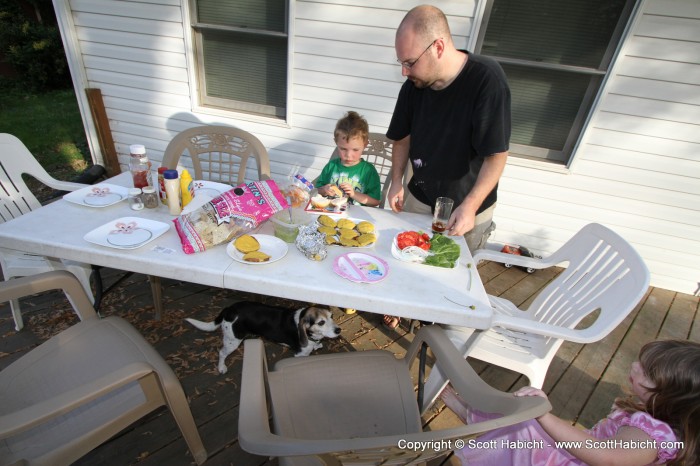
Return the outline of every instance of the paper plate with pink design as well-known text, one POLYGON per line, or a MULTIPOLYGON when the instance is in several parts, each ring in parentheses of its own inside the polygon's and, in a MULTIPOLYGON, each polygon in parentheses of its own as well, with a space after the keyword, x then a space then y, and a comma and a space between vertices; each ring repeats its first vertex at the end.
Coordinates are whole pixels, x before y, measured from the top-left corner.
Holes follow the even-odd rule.
POLYGON ((105 183, 88 186, 84 188, 74 191, 63 196, 64 200, 77 204, 92 207, 106 207, 122 201, 128 197, 128 188, 121 186, 105 183))
POLYGON ((389 269, 387 262, 380 258, 369 254, 356 252, 351 252, 340 256, 334 261, 333 270, 340 276, 354 282, 363 283, 376 283, 382 280, 387 276, 389 269))
POLYGON ((120 249, 133 249, 138 248, 157 238, 169 230, 170 224, 137 217, 124 217, 108 223, 91 231, 84 236, 84 239, 89 242, 100 245, 120 249))

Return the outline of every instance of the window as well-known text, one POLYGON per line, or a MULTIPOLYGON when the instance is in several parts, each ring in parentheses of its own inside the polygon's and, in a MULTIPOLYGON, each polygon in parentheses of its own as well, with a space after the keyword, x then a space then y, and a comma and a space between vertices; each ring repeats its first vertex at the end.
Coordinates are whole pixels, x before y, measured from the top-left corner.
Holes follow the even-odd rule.
POLYGON ((203 106, 214 107, 285 119, 287 96, 288 15, 287 0, 192 0, 192 23, 198 72, 200 102, 203 106))
POLYGON ((508 77, 512 95, 512 120, 511 153, 519 155, 567 163, 608 69, 635 0, 488 0, 476 47, 476 52, 495 58, 502 66, 508 77))

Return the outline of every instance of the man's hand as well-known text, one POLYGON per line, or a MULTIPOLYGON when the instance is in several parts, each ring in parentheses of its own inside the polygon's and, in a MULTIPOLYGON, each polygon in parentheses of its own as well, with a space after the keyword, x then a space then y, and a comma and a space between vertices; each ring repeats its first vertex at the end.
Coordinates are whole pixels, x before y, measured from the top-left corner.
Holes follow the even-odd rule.
POLYGON ((403 187, 401 183, 392 183, 389 190, 387 195, 387 199, 391 208, 395 212, 402 212, 404 204, 404 191, 403 187))
POLYGON ((476 213, 475 209, 470 209, 464 202, 455 209, 450 217, 447 227, 448 235, 451 236, 460 236, 465 234, 474 228, 476 213))

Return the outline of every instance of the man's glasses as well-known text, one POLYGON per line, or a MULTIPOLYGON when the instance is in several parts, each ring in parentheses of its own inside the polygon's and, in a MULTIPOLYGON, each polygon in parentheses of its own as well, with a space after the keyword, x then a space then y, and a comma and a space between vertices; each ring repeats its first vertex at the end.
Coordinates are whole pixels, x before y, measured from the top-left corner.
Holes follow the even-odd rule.
POLYGON ((433 40, 428 46, 415 60, 411 61, 403 61, 403 62, 397 59, 397 61, 402 67, 407 69, 410 70, 420 59, 435 43, 438 39, 433 40))

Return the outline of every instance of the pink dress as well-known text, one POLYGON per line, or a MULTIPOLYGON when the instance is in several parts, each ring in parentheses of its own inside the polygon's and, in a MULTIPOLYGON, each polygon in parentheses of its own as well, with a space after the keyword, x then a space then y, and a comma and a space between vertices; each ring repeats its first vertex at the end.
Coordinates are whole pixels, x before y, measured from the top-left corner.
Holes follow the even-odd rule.
MULTIPOLYGON (((556 448, 554 440, 548 435, 537 421, 533 419, 516 425, 493 430, 467 443, 465 447, 454 452, 459 457, 463 465, 524 466, 553 466, 586 465, 582 461, 576 458, 563 448, 556 448)), ((658 448, 657 460, 654 464, 662 464, 676 456, 677 449, 665 443, 676 442, 677 438, 670 426, 663 422, 655 419, 645 412, 637 412, 630 414, 614 408, 611 413, 587 432, 597 439, 603 440, 614 437, 618 429, 623 426, 632 426, 640 429, 657 442, 658 448)), ((469 424, 499 416, 467 408, 465 412, 463 405, 454 407, 454 402, 460 399, 442 395, 443 401, 464 420, 465 413, 469 424)))

